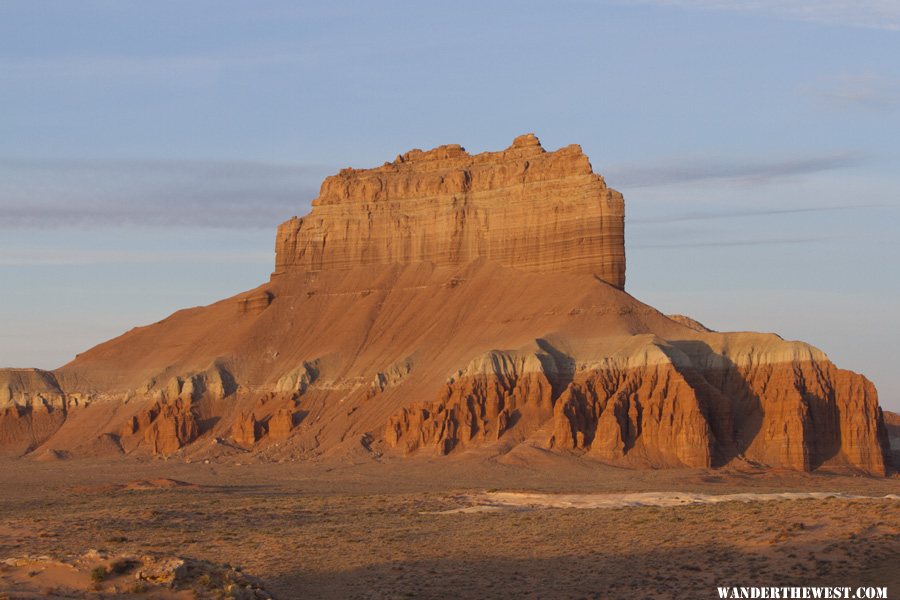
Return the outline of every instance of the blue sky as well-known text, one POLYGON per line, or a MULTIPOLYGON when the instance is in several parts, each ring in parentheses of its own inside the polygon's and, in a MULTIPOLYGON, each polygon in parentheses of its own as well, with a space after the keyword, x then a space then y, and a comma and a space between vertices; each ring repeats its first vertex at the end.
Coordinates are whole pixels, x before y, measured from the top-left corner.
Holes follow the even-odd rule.
POLYGON ((274 227, 288 216, 305 213, 322 177, 345 166, 376 166, 411 148, 459 142, 472 152, 504 148, 519 133, 534 131, 548 149, 579 142, 608 182, 626 195, 629 292, 664 311, 686 313, 717 329, 773 331, 818 345, 840 366, 863 372, 877 384, 884 406, 900 410, 900 374, 893 355, 900 329, 900 268, 900 4, 892 0, 691 0, 512 2, 166 2, 13 0, 0 3, 0 365, 54 368, 95 343, 186 306, 204 304, 264 282, 272 268, 274 227))

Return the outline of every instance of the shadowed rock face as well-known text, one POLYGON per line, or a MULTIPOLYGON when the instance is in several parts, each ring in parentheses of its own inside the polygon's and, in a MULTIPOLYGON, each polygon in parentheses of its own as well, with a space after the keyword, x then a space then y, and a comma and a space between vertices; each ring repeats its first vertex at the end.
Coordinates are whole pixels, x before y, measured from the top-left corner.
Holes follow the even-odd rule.
POLYGON ((507 151, 470 155, 458 145, 443 146, 426 152, 414 150, 379 168, 363 170, 346 169, 324 181, 312 212, 304 218, 294 218, 279 226, 276 242, 276 275, 292 269, 311 271, 345 269, 367 264, 431 262, 438 265, 461 265, 480 258, 531 272, 575 272, 595 275, 621 290, 625 284, 624 205, 622 194, 607 188, 602 178, 593 172, 589 161, 577 144, 547 153, 533 134, 520 136, 507 151))
POLYGON ((895 466, 900 464, 900 414, 884 411, 884 420, 890 448, 895 466))
POLYGON ((344 171, 325 180, 311 214, 284 222, 277 231, 275 272, 267 284, 209 306, 188 309, 94 347, 55 371, 0 369, 0 452, 17 456, 146 453, 202 458, 249 450, 271 458, 372 456, 432 452, 462 459, 513 452, 520 444, 630 467, 712 467, 736 463, 809 470, 828 465, 884 475, 891 464, 888 438, 874 386, 861 375, 836 368, 820 350, 770 334, 714 332, 689 317, 664 315, 625 293, 622 196, 606 187, 577 145, 547 153, 533 135, 524 135, 504 151, 470 155, 457 145, 411 151, 376 169, 344 171))

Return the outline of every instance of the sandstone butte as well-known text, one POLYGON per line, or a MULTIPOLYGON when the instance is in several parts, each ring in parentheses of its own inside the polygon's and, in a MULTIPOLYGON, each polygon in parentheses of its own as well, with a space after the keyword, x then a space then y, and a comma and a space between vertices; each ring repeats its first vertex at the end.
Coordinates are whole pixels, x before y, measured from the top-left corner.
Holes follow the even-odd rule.
POLYGON ((536 448, 634 468, 752 465, 808 471, 824 466, 886 475, 891 459, 886 426, 874 386, 863 376, 837 367, 819 349, 769 333, 714 333, 689 317, 669 317, 625 293, 624 210, 623 195, 607 187, 577 144, 548 153, 530 133, 519 137, 504 151, 471 155, 458 145, 411 151, 375 169, 345 169, 325 181, 309 215, 284 222, 277 230, 274 272, 267 284, 212 305, 182 310, 155 324, 137 328, 88 350, 57 370, 9 369, 0 371, 0 452, 19 457, 54 457, 116 454, 177 456, 190 460, 250 451, 261 459, 377 457, 435 454, 449 460, 488 456, 521 457, 536 448))

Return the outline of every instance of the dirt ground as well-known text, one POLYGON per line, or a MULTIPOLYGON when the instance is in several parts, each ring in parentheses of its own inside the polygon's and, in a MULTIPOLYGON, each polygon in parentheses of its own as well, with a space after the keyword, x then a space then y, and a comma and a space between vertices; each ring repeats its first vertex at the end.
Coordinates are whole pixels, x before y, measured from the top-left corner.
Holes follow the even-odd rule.
MULTIPOLYGON (((829 473, 806 474, 766 471, 631 471, 555 456, 539 455, 498 460, 413 459, 352 464, 307 463, 210 464, 128 459, 109 461, 68 460, 49 462, 6 460, 0 463, 0 559, 41 556, 70 561, 88 552, 181 557, 223 565, 255 576, 278 598, 716 598, 716 586, 755 585, 886 586, 892 599, 900 595, 900 478, 878 479, 829 473), (724 494, 776 494, 785 492, 836 492, 847 497, 771 497, 708 503, 703 497, 724 494), (681 492, 686 497, 661 505, 610 502, 608 494, 640 494, 645 499, 659 492, 681 492), (554 502, 557 493, 571 495, 565 502, 554 502)), ((51 576, 38 567, 27 572, 0 565, 0 597, 154 597, 153 592, 129 591, 99 582, 83 590, 27 582, 51 576)))

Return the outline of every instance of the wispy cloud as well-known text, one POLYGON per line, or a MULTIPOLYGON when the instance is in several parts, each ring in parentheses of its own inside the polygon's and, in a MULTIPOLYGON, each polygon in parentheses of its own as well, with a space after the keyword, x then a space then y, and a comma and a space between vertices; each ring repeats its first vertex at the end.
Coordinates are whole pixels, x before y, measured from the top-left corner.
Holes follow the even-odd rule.
POLYGON ((241 228, 271 227, 286 218, 306 211, 316 194, 322 177, 334 169, 312 165, 293 165, 243 161, 103 160, 83 161, 0 159, 0 228, 106 227, 113 226, 165 226, 241 228))
POLYGON ((117 264, 171 264, 174 260, 180 263, 217 264, 269 264, 273 259, 273 252, 231 252, 218 249, 214 251, 203 251, 183 249, 169 250, 132 251, 119 249, 113 250, 88 250, 71 248, 63 250, 51 250, 31 249, 27 251, 11 251, 7 249, 0 251, 0 266, 63 266, 117 264))
POLYGON ((796 214, 841 211, 850 211, 886 207, 886 204, 858 204, 856 205, 830 206, 802 207, 777 209, 744 210, 738 209, 730 211, 703 212, 703 211, 690 212, 672 215, 644 218, 628 219, 628 224, 653 224, 709 220, 777 216, 789 214, 796 214))
POLYGON ((713 160, 672 161, 646 165, 614 165, 603 169, 604 176, 612 185, 626 188, 647 187, 704 181, 730 181, 742 184, 757 184, 790 177, 850 167, 858 164, 863 160, 863 156, 857 153, 843 153, 837 154, 787 159, 776 161, 750 161, 744 162, 713 160))
POLYGON ((742 240, 736 239, 708 241, 670 242, 629 244, 628 249, 676 248, 721 247, 762 246, 788 245, 805 244, 829 241, 836 238, 828 236, 821 236, 817 237, 789 237, 765 239, 746 239, 742 240))
POLYGON ((698 10, 741 12, 771 16, 777 18, 835 25, 900 31, 900 4, 895 0, 619 0, 623 4, 648 4, 698 10))
POLYGON ((874 72, 863 72, 852 74, 842 74, 821 81, 815 84, 804 86, 803 91, 831 105, 843 108, 856 108, 874 111, 886 111, 900 109, 900 78, 892 77, 874 72))
POLYGON ((124 55, 74 55, 43 57, 10 57, 0 58, 0 71, 6 79, 53 80, 80 79, 147 79, 215 75, 227 71, 256 69, 277 65, 313 64, 312 54, 305 51, 274 50, 247 54, 134 56, 124 55))

